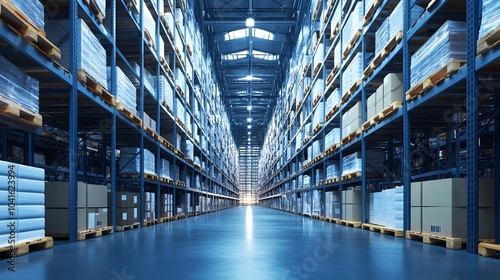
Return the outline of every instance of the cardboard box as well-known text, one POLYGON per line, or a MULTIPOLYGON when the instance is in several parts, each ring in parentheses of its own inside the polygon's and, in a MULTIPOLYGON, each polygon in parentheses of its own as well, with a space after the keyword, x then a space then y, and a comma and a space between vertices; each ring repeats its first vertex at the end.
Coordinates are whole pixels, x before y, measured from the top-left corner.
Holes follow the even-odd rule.
POLYGON ((342 200, 344 204, 361 204, 362 202, 362 194, 361 190, 344 190, 342 196, 342 200))
POLYGON ((361 214, 362 210, 361 208, 361 204, 343 204, 343 208, 342 217, 343 220, 352 221, 361 221, 361 214))
POLYGON ((411 183, 411 196, 410 198, 412 207, 422 206, 422 183, 420 182, 415 182, 411 183))
POLYGON ((399 73, 390 73, 384 77, 383 83, 384 91, 384 96, 386 96, 389 94, 394 91, 401 91, 402 93, 403 85, 403 75, 399 73))
POLYGON ((422 207, 411 207, 411 216, 410 229, 413 231, 422 232, 422 207))
MULTIPOLYGON (((45 182, 45 206, 48 208, 69 208, 69 193, 68 182, 45 182)), ((87 191, 86 184, 78 181, 77 190, 77 208, 85 208, 87 204, 87 191)))
MULTIPOLYGON (((436 235, 457 238, 467 238, 467 208, 463 207, 422 207, 422 232, 436 235)), ((487 208, 479 208, 479 239, 494 239, 494 208, 489 207, 487 208)))
POLYGON ((384 108, 384 101, 383 103, 384 97, 384 87, 382 84, 377 90, 375 94, 376 95, 375 100, 376 98, 376 112, 377 114, 381 112, 384 108))
MULTIPOLYGON (((463 207, 467 206, 467 178, 449 178, 446 179, 427 181, 422 182, 422 206, 463 207)), ((494 207, 494 188, 493 179, 479 179, 479 207, 494 207)))
POLYGON ((87 194, 87 202, 86 207, 97 208, 106 208, 108 207, 107 200, 107 186, 103 185, 100 185, 86 184, 87 194))
MULTIPOLYGON (((47 236, 56 235, 65 235, 69 234, 69 209, 45 209, 45 229, 47 236)), ((87 210, 84 208, 78 208, 77 211, 77 231, 82 231, 87 230, 87 210)))

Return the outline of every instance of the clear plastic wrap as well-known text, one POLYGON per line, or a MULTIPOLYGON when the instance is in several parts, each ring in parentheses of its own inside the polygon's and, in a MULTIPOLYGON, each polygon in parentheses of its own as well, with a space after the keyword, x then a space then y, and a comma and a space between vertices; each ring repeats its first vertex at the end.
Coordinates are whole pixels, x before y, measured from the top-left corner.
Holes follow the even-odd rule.
MULTIPOLYGON (((140 174, 140 164, 141 160, 139 151, 141 150, 138 148, 132 148, 120 148, 120 158, 119 162, 120 166, 120 174, 140 174)), ((153 153, 146 149, 144 149, 144 172, 148 174, 156 174, 155 167, 155 157, 153 153)))
POLYGON ((364 70, 364 63, 362 59, 362 53, 357 53, 351 62, 342 74, 342 88, 341 92, 344 96, 350 88, 357 82, 357 80, 361 79, 363 74, 362 74, 364 70))
POLYGON ((194 158, 194 147, 192 142, 190 141, 192 140, 187 140, 186 143, 186 157, 189 159, 193 160, 194 158))
POLYGON ((44 7, 42 3, 38 0, 11 0, 11 1, 25 16, 31 20, 33 24, 42 30, 44 30, 44 7))
POLYGON ((325 179, 327 180, 330 179, 338 178, 340 174, 339 169, 339 164, 334 162, 329 162, 327 166, 325 179))
POLYGON ((318 156, 322 153, 323 149, 323 140, 317 140, 313 142, 312 147, 312 157, 314 158, 318 156))
POLYGON ((349 15, 342 31, 342 49, 343 51, 347 50, 351 42, 355 37, 357 32, 361 33, 363 22, 363 6, 362 1, 357 2, 355 7, 349 15))
POLYGON ((478 38, 482 38, 499 26, 500 26, 500 17, 497 16, 500 12, 500 1, 496 0, 482 0, 482 18, 478 38))
POLYGON ((317 79, 315 82, 311 92, 314 100, 315 99, 318 98, 318 97, 323 95, 325 88, 325 84, 323 79, 317 79))
POLYGON ((96 4, 97 7, 101 13, 104 18, 106 17, 106 0, 94 0, 96 4))
POLYGON ((339 142, 340 142, 340 128, 333 128, 325 137, 325 149, 327 149, 331 147, 335 144, 339 142))
POLYGON ((181 122, 184 122, 185 110, 184 106, 182 102, 179 98, 176 98, 176 102, 175 115, 181 122))
POLYGON ((4 57, 0 55, 0 96, 36 113, 39 113, 39 81, 25 74, 16 66, 9 61, 4 57))
POLYGON ((312 214, 315 215, 321 215, 322 213, 321 193, 321 191, 317 190, 313 190, 313 197, 312 210, 312 214))
POLYGON ((319 125, 324 123, 325 113, 325 109, 324 102, 320 101, 322 102, 319 102, 313 114, 312 127, 315 128, 319 125))
MULTIPOLYGON (((147 31, 147 32, 153 41, 153 44, 156 44, 156 35, 155 37, 156 31, 155 33, 156 28, 156 24, 155 20, 146 5, 145 8, 142 12, 142 18, 140 13, 135 13, 134 16, 138 24, 139 23, 140 25, 142 19, 143 30, 147 31)), ((139 2, 141 1, 136 1, 139 2)))
MULTIPOLYGON (((116 101, 127 108, 135 114, 137 114, 136 109, 137 105, 136 104, 136 88, 133 84, 119 67, 116 67, 117 89, 115 95, 116 101)), ((111 89, 111 72, 112 68, 107 66, 107 84, 109 89, 111 89)))
POLYGON ((174 98, 173 90, 171 85, 163 75, 161 75, 160 78, 160 87, 159 91, 160 95, 160 101, 164 101, 169 107, 169 108, 173 110, 174 106, 173 102, 174 98))
MULTIPOLYGON (((394 9, 389 18, 390 24, 389 22, 390 28, 390 38, 393 38, 398 32, 403 30, 403 22, 404 24, 403 15, 403 10, 402 1, 400 1, 398 5, 394 9)), ((411 10, 411 19, 410 26, 412 26, 419 18, 421 16, 425 9, 417 5, 415 5, 411 10)))
POLYGON ((168 160, 162 159, 161 160, 160 172, 159 176, 163 178, 171 179, 170 172, 170 163, 168 160))
MULTIPOLYGON (((87 74, 104 88, 107 89, 107 79, 106 70, 107 60, 106 51, 86 24, 82 19, 77 19, 76 24, 77 34, 75 43, 77 55, 76 69, 83 69, 87 74)), ((69 50, 69 37, 65 36, 69 33, 69 20, 49 20, 46 25, 46 34, 48 39, 53 42, 57 43, 62 55, 61 64, 65 67, 69 69, 71 57, 69 50)))
POLYGON ((376 32, 375 35, 375 53, 378 54, 382 51, 385 46, 389 41, 391 39, 390 34, 390 17, 387 17, 376 32))
POLYGON ((448 21, 442 25, 440 29, 433 34, 411 57, 411 85, 412 87, 416 85, 435 71, 448 63, 451 59, 466 60, 467 55, 466 48, 466 26, 464 22, 448 21))

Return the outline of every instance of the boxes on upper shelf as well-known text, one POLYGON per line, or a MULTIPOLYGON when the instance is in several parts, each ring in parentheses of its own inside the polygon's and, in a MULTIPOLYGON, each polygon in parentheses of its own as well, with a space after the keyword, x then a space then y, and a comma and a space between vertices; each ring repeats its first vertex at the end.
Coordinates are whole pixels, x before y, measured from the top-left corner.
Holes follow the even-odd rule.
POLYGON ((389 106, 394 102, 403 100, 403 75, 401 74, 389 73, 384 79, 384 95, 383 108, 387 108, 389 106))
MULTIPOLYGON (((117 102, 121 105, 125 107, 133 113, 137 115, 136 106, 136 88, 132 82, 128 78, 121 69, 118 65, 115 69, 116 73, 116 80, 117 88, 114 94, 117 102)), ((107 79, 107 85, 111 90, 112 80, 111 73, 112 67, 106 67, 107 79)))
POLYGON ((0 97, 10 101, 19 105, 35 113, 39 113, 39 81, 27 75, 16 66, 6 59, 4 56, 0 55, 0 97))

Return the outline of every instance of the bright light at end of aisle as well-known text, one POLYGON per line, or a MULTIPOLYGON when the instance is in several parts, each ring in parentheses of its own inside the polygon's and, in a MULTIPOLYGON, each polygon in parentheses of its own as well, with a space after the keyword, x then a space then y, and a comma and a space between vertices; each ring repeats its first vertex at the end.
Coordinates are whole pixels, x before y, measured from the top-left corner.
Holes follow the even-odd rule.
POLYGON ((252 122, 253 119, 251 118, 247 118, 247 122, 250 122, 248 123, 252 122))
POLYGON ((252 208, 251 206, 247 206, 246 211, 246 239, 248 240, 252 240, 253 238, 253 217, 252 208))
POLYGON ((254 19, 250 17, 246 19, 246 27, 254 27, 255 23, 254 19))
POLYGON ((251 111, 252 110, 252 106, 250 105, 248 105, 247 108, 248 111, 251 111))

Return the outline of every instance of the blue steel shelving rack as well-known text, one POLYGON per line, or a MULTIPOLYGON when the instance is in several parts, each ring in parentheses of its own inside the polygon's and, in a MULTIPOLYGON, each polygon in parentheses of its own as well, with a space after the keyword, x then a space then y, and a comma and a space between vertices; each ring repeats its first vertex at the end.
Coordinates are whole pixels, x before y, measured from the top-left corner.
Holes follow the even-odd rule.
MULTIPOLYGON (((404 230, 410 230, 410 193, 411 182, 429 178, 435 178, 467 176, 468 193, 467 252, 477 253, 478 233, 478 179, 480 170, 478 139, 484 129, 479 126, 479 102, 481 86, 478 85, 478 73, 485 70, 492 63, 500 61, 500 49, 496 48, 476 58, 476 45, 479 28, 481 8, 478 0, 466 0, 463 13, 467 15, 467 65, 413 101, 406 101, 406 93, 410 88, 410 68, 411 56, 415 46, 412 40, 424 26, 441 22, 443 17, 453 19, 456 15, 446 16, 445 8, 454 1, 439 0, 431 2, 416 24, 410 27, 410 1, 403 1, 403 12, 404 16, 403 37, 401 41, 374 72, 364 81, 362 87, 358 89, 331 119, 325 122, 323 129, 299 150, 279 165, 275 162, 270 168, 269 177, 259 188, 259 199, 261 204, 268 206, 279 205, 283 207, 282 195, 288 195, 318 189, 324 194, 326 190, 342 190, 344 186, 362 185, 362 222, 366 222, 368 184, 373 183, 377 184, 385 180, 367 178, 365 171, 359 179, 325 185, 315 185, 306 189, 292 189, 290 184, 300 176, 318 168, 326 175, 326 162, 331 159, 338 159, 354 150, 360 150, 363 156, 362 163, 364 169, 368 164, 365 158, 367 146, 378 139, 380 134, 387 134, 399 130, 402 137, 402 170, 401 179, 405 198, 404 203, 404 230), (324 138, 332 124, 342 127, 340 115, 356 101, 361 100, 363 109, 362 119, 366 122, 366 104, 368 89, 371 83, 381 80, 383 73, 403 72, 403 106, 396 112, 380 122, 374 127, 363 132, 361 137, 341 146, 341 148, 309 167, 293 172, 292 163, 297 164, 302 160, 305 149, 316 139, 324 138), (425 114, 424 104, 435 102, 442 107, 451 107, 450 103, 444 105, 435 99, 455 90, 464 88, 461 98, 466 100, 466 134, 463 138, 456 126, 458 118, 444 125, 446 130, 447 140, 445 144, 447 168, 443 170, 440 166, 435 170, 427 169, 423 174, 411 175, 411 152, 414 147, 413 140, 414 131, 420 131, 421 124, 416 122, 421 111, 425 114), (465 163, 468 169, 460 168, 464 163, 460 159, 460 142, 466 142, 468 153, 465 163), (453 140, 452 134, 454 129, 458 131, 457 140, 453 140), (403 64, 399 66, 389 65, 398 60, 403 64), (455 157, 454 163, 451 156, 455 157)), ((372 24, 379 24, 392 10, 389 6, 399 2, 392 0, 383 0, 363 30, 369 29, 372 24)), ((500 243, 500 183, 495 182, 495 210, 496 242, 500 243)), ((368 52, 366 38, 367 34, 363 33, 346 60, 351 59, 356 50, 361 50, 365 60, 368 52)), ((498 131, 500 116, 498 112, 500 99, 494 94, 494 131, 498 131)), ((494 137, 494 157, 490 159, 494 166, 500 165, 499 153, 500 137, 494 137)), ((334 2, 337 9, 344 3, 349 2, 351 12, 355 1, 322 1, 322 9, 328 9, 330 2, 334 2)), ((331 51, 327 45, 327 35, 323 34, 322 40, 325 48, 325 58, 331 51)), ((395 138, 387 137, 388 150, 393 150, 395 138)), ((324 79, 330 70, 326 64, 326 57, 322 67, 324 79)), ((294 138, 282 140, 284 148, 290 142, 293 147, 294 138)), ((326 97, 331 91, 326 84, 325 94, 320 101, 326 101, 326 97)), ((288 114, 284 114, 284 123, 293 127, 294 123, 289 123, 288 114)), ((495 179, 500 177, 500 169, 496 168, 494 174, 495 179)), ((335 81, 341 77, 343 66, 335 77, 335 81)), ((433 149, 425 149, 426 154, 433 154, 433 149)), ((441 144, 437 142, 429 145, 439 148, 441 144)), ((389 157, 392 163, 395 156, 391 151, 389 157)), ((343 35, 338 34, 331 46, 343 35)), ((430 137, 430 132, 424 130, 424 136, 430 137)), ((491 94, 491 87, 495 92, 495 86, 488 85, 491 94)), ((324 24, 330 24, 331 16, 324 24)), ((346 13, 342 18, 344 19, 350 14, 346 13)), ((342 80, 335 85, 340 87, 342 80)), ((296 206, 291 212, 297 212, 296 206)), ((342 170, 342 160, 339 168, 342 170)))
MULTIPOLYGON (((70 68, 66 70, 54 63, 12 31, 5 23, 0 24, 0 39, 10 45, 21 54, 12 59, 14 63, 26 70, 35 69, 33 76, 39 79, 41 84, 45 82, 57 82, 57 87, 52 91, 60 91, 66 103, 67 115, 54 121, 44 118, 44 123, 56 124, 63 119, 64 127, 69 132, 67 145, 69 166, 59 170, 67 174, 69 182, 69 241, 76 241, 77 233, 77 181, 89 178, 102 184, 109 184, 111 192, 111 203, 109 207, 111 214, 111 225, 116 225, 115 215, 116 207, 116 191, 121 189, 139 191, 141 203, 139 210, 141 222, 143 220, 144 198, 144 190, 154 191, 158 196, 163 190, 174 194, 174 212, 176 193, 192 193, 192 206, 197 205, 195 195, 212 198, 212 211, 235 205, 238 200, 238 186, 234 179, 217 165, 223 164, 214 157, 215 150, 213 143, 209 143, 206 152, 194 142, 196 154, 200 156, 200 160, 207 163, 207 174, 196 169, 150 136, 144 129, 144 123, 138 127, 101 98, 95 95, 78 81, 76 65, 78 61, 76 23, 77 18, 84 18, 91 29, 100 39, 108 54, 112 80, 110 92, 115 94, 117 86, 117 75, 115 66, 119 64, 128 69, 133 69, 127 59, 129 49, 120 49, 118 40, 122 31, 117 26, 117 20, 130 16, 127 20, 135 24, 140 46, 135 52, 140 61, 140 73, 134 77, 139 79, 138 101, 140 118, 144 120, 146 92, 144 84, 146 56, 153 55, 158 80, 158 73, 162 73, 173 88, 174 94, 178 97, 174 82, 160 63, 158 48, 154 51, 147 45, 142 30, 142 20, 136 22, 131 16, 127 3, 123 0, 108 0, 107 15, 109 22, 99 23, 90 8, 80 0, 69 0, 67 10, 59 9, 59 13, 66 13, 69 20, 69 36, 71 59, 70 68), (87 140, 80 140, 82 127, 109 131, 103 137, 104 155, 100 155, 105 159, 106 146, 112 151, 131 143, 140 146, 141 166, 140 175, 137 180, 118 178, 117 158, 114 152, 109 153, 110 178, 106 178, 105 174, 93 174, 79 170, 79 163, 85 161, 79 153, 79 146, 87 140), (186 176, 189 170, 193 187, 195 174, 208 186, 207 190, 187 188, 144 178, 144 147, 150 147, 155 155, 158 172, 160 155, 166 156, 174 166, 180 164, 181 176, 186 176), (106 129, 101 128, 103 118, 110 122, 106 129), (215 198, 225 200, 221 205, 215 205, 215 198), (211 178, 220 173, 222 180, 211 178), (118 9, 129 12, 118 15, 118 9), (82 107, 91 104, 90 110, 82 107), (93 109, 96 116, 89 114, 93 109)), ((12 133, 23 133, 25 141, 18 143, 24 147, 24 163, 33 165, 33 155, 39 138, 44 140, 41 129, 35 131, 17 126, 2 128, 0 133, 2 146, 2 159, 6 160, 8 136, 12 133)), ((201 109, 201 103, 208 103, 209 88, 203 84, 204 88, 199 98, 201 114, 200 120, 191 117, 201 130, 201 135, 208 135, 204 128, 208 123, 205 117, 205 109, 201 109)), ((161 106, 157 100, 153 117, 156 121, 158 135, 166 117, 161 115, 161 106)), ((173 45, 166 33, 161 31, 160 27, 166 30, 156 12, 156 36, 162 36, 172 49, 173 45)), ((167 124, 170 128, 163 126, 164 132, 179 133, 186 138, 187 134, 181 130, 174 120, 170 119, 167 124)), ((177 53, 172 54, 173 63, 169 65, 173 72, 177 66, 177 53)), ((165 1, 165 5, 168 10, 174 12, 177 1, 172 8, 169 1, 165 1)), ((160 201, 159 196, 156 200, 156 214, 159 218, 160 201)), ((41 98, 48 98, 47 93, 41 90, 41 98)), ((8 55, 9 49, 1 49, 0 53, 8 55)), ((141 0, 141 12, 147 5, 141 0)), ((158 101, 159 93, 157 88, 154 95, 158 101)), ((195 79, 201 86, 201 79, 198 75, 195 79)), ((184 58, 190 59, 185 49, 184 58)), ((191 108, 187 108, 187 114, 192 114, 191 108)), ((53 167, 40 165, 48 170, 53 167)), ((173 32, 180 32, 177 26, 173 32)), ((183 182, 182 178, 174 178, 183 182)))

